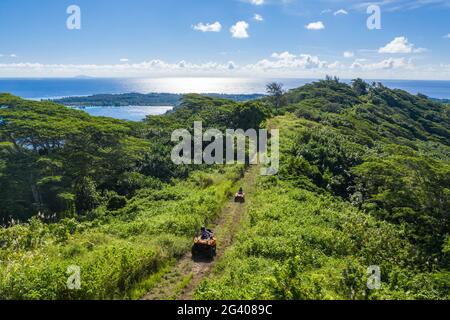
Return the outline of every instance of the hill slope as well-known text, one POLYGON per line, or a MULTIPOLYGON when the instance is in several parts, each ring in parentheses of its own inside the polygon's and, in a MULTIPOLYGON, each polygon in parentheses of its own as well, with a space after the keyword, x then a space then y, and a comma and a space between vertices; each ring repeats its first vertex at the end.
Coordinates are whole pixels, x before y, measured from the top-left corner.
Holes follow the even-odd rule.
POLYGON ((188 252, 192 236, 202 224, 211 224, 222 210, 235 183, 245 170, 242 166, 176 166, 170 160, 172 130, 181 128, 192 130, 193 122, 202 120, 205 129, 277 127, 281 129, 281 168, 278 176, 260 178, 237 237, 218 262, 211 277, 201 283, 194 295, 199 298, 338 299, 448 299, 450 290, 450 145, 450 107, 400 90, 390 90, 378 84, 368 85, 358 79, 350 86, 329 79, 289 91, 275 104, 270 97, 248 102, 239 102, 197 95, 185 95, 179 108, 170 115, 151 117, 139 124, 104 118, 94 118, 81 111, 71 110, 55 103, 26 101, 9 95, 0 95, 0 219, 0 260, 10 262, 0 265, 0 297, 11 299, 103 299, 140 297, 153 287, 163 273, 188 252), (66 269, 74 264, 82 267, 82 286, 80 291, 68 291, 66 269), (367 290, 367 268, 374 265, 381 269, 381 290, 367 290))
POLYGON ((370 86, 358 80, 352 87, 330 79, 289 91, 283 97, 283 107, 275 112, 283 115, 270 120, 269 126, 281 129, 281 170, 278 177, 260 178, 254 207, 249 210, 246 223, 234 246, 228 250, 210 278, 204 281, 197 291, 197 298, 209 299, 448 299, 450 290, 450 209, 449 107, 433 102, 422 96, 414 96, 399 90, 390 90, 378 84, 370 86), (366 282, 369 278, 368 268, 374 265, 380 268, 382 285, 380 290, 368 290, 366 282))

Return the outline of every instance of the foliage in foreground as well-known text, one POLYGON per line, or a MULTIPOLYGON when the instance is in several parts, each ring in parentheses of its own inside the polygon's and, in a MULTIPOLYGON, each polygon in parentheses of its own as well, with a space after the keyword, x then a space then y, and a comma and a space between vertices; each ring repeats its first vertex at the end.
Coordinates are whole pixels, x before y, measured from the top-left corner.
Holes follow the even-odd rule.
POLYGON ((74 219, 65 219, 55 224, 44 224, 37 218, 33 218, 27 223, 0 229, 0 299, 108 299, 134 297, 133 288, 141 282, 157 273, 169 263, 183 255, 190 247, 193 235, 203 225, 213 222, 230 194, 233 183, 242 176, 242 168, 229 167, 218 171, 194 173, 189 180, 179 182, 172 186, 167 184, 160 189, 143 189, 123 208, 112 212, 101 206, 95 211, 96 217, 91 221, 81 222, 74 219), (67 268, 72 265, 81 267, 81 290, 69 290, 67 286, 67 268))
POLYGON ((279 176, 260 180, 258 190, 238 240, 226 253, 212 277, 200 286, 196 297, 210 299, 448 299, 450 290, 450 192, 450 135, 449 106, 437 103, 422 95, 414 96, 400 90, 391 90, 379 84, 369 85, 358 79, 350 86, 330 78, 266 99, 241 103, 197 95, 185 95, 179 109, 168 115, 149 118, 141 124, 98 118, 48 102, 30 102, 8 95, 0 95, 0 215, 6 227, 0 228, 0 297, 11 299, 106 299, 138 296, 166 270, 171 262, 187 252, 192 236, 201 224, 208 224, 219 212, 242 168, 207 168, 203 166, 175 166, 170 160, 172 130, 180 128, 191 130, 194 121, 202 120, 205 128, 258 128, 273 114, 283 115, 269 121, 268 126, 281 128, 281 166, 279 176), (79 291, 67 291, 67 267, 72 264, 81 266, 83 288, 79 291), (381 266, 382 286, 380 290, 367 290, 367 267, 371 265, 381 266))
MULTIPOLYGON (((336 175, 352 168, 363 170, 368 163, 363 161, 364 150, 360 146, 345 139, 339 142, 339 133, 329 134, 317 124, 288 115, 273 119, 270 125, 282 128, 282 167, 279 177, 260 178, 257 191, 251 203, 246 222, 235 242, 215 269, 213 275, 203 282, 195 294, 200 299, 448 299, 450 290, 450 273, 447 267, 448 257, 448 244, 443 246, 439 235, 448 234, 446 227, 426 216, 397 215, 397 224, 391 216, 382 216, 382 211, 370 205, 371 200, 352 196, 347 202, 339 184, 354 183, 355 178, 336 179, 336 175), (381 290, 368 290, 367 283, 369 279, 368 268, 375 265, 381 268, 381 290), (314 136, 315 132, 322 139, 320 144, 307 143, 296 144, 296 139, 314 136), (313 163, 318 148, 322 151, 321 166, 313 163), (442 231, 429 234, 425 230, 430 227, 438 228, 442 231), (412 219, 427 219, 420 224, 412 219), (300 150, 310 155, 299 156, 300 150), (332 142, 326 143, 329 138, 332 142)), ((403 164, 398 158, 395 163, 383 168, 394 168, 403 164)), ((397 194, 392 200, 400 201, 408 199, 397 194)), ((393 192, 402 192, 392 186, 385 184, 393 192)), ((408 177, 415 172, 403 172, 403 177, 408 177)), ((402 189, 411 188, 409 184, 401 183, 402 189)), ((386 177, 394 175, 390 171, 386 177)), ((416 194, 422 189, 414 189, 416 194)), ((409 206, 418 203, 414 200, 409 206)), ((384 205, 389 208, 389 201, 384 205)), ((376 162, 381 166, 384 162, 376 162)))
POLYGON ((215 269, 213 275, 203 282, 197 291, 196 299, 243 299, 247 300, 260 299, 449 299, 449 272, 434 272, 419 264, 414 248, 406 239, 404 229, 376 219, 333 197, 295 188, 289 183, 284 183, 276 179, 262 180, 259 185, 257 195, 253 200, 246 224, 235 241, 236 243, 226 254, 215 269), (381 268, 381 290, 368 290, 367 283, 369 279, 368 266, 377 265, 381 268))
POLYGON ((357 78, 350 86, 331 78, 292 90, 279 97, 277 113, 283 115, 269 120, 269 126, 281 129, 281 168, 278 178, 262 179, 245 227, 212 276, 202 283, 197 292, 197 298, 209 299, 450 299, 450 258, 449 251, 450 229, 450 117, 448 106, 436 103, 422 95, 413 96, 402 90, 391 90, 379 84, 369 85, 357 78), (380 290, 367 290, 368 266, 380 266, 382 286, 380 290))
POLYGON ((213 221, 229 197, 233 183, 242 176, 243 166, 212 167, 192 166, 175 166, 169 158, 173 143, 169 140, 173 128, 190 128, 194 120, 205 120, 206 125, 234 127, 233 119, 240 119, 239 125, 259 125, 260 117, 254 117, 250 114, 261 107, 256 103, 237 103, 227 100, 187 96, 185 105, 170 116, 152 118, 140 124, 105 118, 96 118, 51 102, 28 101, 3 93, 0 97, 0 223, 0 284, 0 299, 91 299, 136 298, 145 291, 170 264, 189 250, 193 236, 200 227, 213 221), (67 290, 67 268, 72 265, 81 266, 81 290, 67 290), (216 110, 208 103, 228 106, 216 110))

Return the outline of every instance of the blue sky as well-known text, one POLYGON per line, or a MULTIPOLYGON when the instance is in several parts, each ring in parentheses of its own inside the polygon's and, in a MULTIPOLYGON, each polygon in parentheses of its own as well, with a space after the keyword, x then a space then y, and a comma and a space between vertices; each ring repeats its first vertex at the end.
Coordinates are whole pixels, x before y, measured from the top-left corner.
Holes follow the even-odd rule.
POLYGON ((343 77, 422 79, 450 79, 450 0, 383 0, 372 2, 348 0, 69 0, 0 0, 0 77, 67 77, 81 75, 112 77, 126 76, 149 77, 157 76, 296 77, 318 77, 329 73, 343 77), (381 8, 381 30, 368 30, 366 22, 370 15, 365 11, 373 3, 381 8), (66 11, 70 5, 77 5, 81 11, 81 29, 69 30, 65 22, 70 16, 66 11))

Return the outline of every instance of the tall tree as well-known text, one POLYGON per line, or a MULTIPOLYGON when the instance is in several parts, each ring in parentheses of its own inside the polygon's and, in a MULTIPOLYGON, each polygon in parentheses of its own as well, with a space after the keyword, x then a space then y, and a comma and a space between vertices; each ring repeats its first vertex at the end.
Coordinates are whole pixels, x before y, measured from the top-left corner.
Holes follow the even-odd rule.
POLYGON ((270 95, 276 108, 278 108, 281 106, 281 102, 284 91, 283 88, 283 84, 275 82, 273 82, 266 85, 266 92, 270 95))
POLYGON ((368 84, 361 79, 359 78, 352 80, 352 86, 353 90, 357 93, 358 96, 365 95, 368 93, 368 84))

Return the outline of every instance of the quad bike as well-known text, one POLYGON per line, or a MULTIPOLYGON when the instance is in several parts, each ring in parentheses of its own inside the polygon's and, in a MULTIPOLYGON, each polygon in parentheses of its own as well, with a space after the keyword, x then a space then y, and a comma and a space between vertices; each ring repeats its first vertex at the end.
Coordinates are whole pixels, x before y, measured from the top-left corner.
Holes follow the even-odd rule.
POLYGON ((192 257, 194 258, 205 257, 211 259, 213 259, 216 254, 216 250, 217 242, 216 238, 211 230, 207 230, 211 235, 212 236, 208 239, 203 239, 201 235, 195 237, 194 239, 194 243, 192 249, 192 257))
POLYGON ((240 192, 236 193, 235 198, 235 202, 238 203, 245 203, 245 193, 238 193, 240 192))

